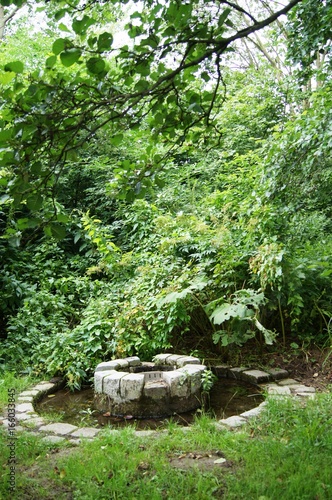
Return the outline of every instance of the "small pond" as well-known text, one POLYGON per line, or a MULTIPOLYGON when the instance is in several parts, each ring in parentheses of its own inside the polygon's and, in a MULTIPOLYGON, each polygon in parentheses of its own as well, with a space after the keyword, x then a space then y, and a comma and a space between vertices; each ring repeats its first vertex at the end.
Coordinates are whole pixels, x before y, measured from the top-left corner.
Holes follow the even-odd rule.
MULTIPOLYGON (((55 420, 81 426, 100 427, 109 426, 113 428, 121 428, 134 424, 137 429, 156 429, 165 426, 169 420, 183 426, 191 425, 195 417, 202 410, 197 410, 180 415, 176 414, 168 418, 135 419, 130 414, 123 417, 112 417, 107 413, 102 413, 94 408, 94 389, 89 387, 72 393, 69 389, 63 389, 45 397, 35 404, 35 408, 38 413, 49 416, 55 420)), ((258 406, 264 399, 257 386, 236 380, 221 378, 216 381, 210 393, 206 406, 206 410, 217 419, 227 418, 233 415, 237 415, 258 406)))

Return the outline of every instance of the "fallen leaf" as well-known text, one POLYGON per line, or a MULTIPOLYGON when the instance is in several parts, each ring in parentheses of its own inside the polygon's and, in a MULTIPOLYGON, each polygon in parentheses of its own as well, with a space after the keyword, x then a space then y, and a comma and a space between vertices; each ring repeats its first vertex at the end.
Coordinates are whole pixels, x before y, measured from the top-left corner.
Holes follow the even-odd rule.
POLYGON ((320 375, 318 373, 314 373, 313 376, 314 377, 316 378, 320 375))
POLYGON ((106 417, 110 417, 111 416, 110 412, 107 412, 102 415, 102 416, 106 417))
POLYGON ((66 473, 64 469, 61 470, 59 475, 60 479, 63 479, 66 475, 66 473))

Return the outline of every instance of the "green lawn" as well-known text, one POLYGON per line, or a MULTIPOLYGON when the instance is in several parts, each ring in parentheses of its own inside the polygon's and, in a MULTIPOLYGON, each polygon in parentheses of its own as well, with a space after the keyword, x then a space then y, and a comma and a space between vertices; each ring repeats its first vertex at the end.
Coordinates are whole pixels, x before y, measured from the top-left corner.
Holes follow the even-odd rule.
MULTIPOLYGON (((19 434, 15 445, 16 463, 15 467, 16 481, 15 494, 8 489, 9 470, 8 459, 10 449, 7 429, 1 429, 0 457, 3 480, 0 487, 0 499, 75 499, 79 500, 138 499, 144 500, 175 499, 211 499, 215 498, 256 500, 327 500, 332 498, 331 460, 332 456, 332 394, 328 391, 305 403, 283 398, 271 399, 262 415, 245 428, 237 432, 218 430, 208 416, 204 415, 198 419, 190 431, 185 431, 172 423, 168 425, 167 432, 160 432, 152 436, 138 437, 130 428, 111 434, 107 430, 91 442, 82 442, 77 448, 67 443, 53 444, 27 432, 19 434)), ((6 396, 5 386, 13 381, 8 376, 2 385, 1 397, 6 396)), ((24 387, 23 379, 19 387, 24 387)))

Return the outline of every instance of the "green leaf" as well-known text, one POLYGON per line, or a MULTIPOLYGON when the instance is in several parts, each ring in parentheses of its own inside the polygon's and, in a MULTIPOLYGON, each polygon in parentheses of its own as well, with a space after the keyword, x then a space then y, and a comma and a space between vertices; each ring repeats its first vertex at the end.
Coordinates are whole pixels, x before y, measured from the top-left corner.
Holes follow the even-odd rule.
POLYGON ((50 69, 53 68, 56 63, 57 59, 57 57, 58 56, 55 55, 51 56, 46 59, 46 64, 45 62, 46 68, 50 69))
POLYGON ((71 31, 69 29, 65 24, 61 23, 60 23, 58 27, 61 31, 68 32, 70 33, 71 31))
POLYGON ((59 224, 53 223, 55 224, 51 224, 50 227, 51 233, 53 237, 59 240, 64 239, 66 235, 66 231, 64 227, 59 224))
POLYGON ((5 73, 0 73, 0 84, 5 85, 6 85, 12 81, 14 79, 16 74, 13 72, 7 72, 5 73))
POLYGON ((60 57, 62 63, 65 67, 69 67, 76 63, 80 58, 81 56, 81 50, 77 48, 73 48, 65 51, 66 52, 61 52, 60 57))
POLYGON ((58 213, 57 216, 57 221, 62 223, 66 223, 69 222, 69 216, 64 213, 58 213))
POLYGON ((225 22, 231 11, 231 8, 227 7, 222 13, 219 18, 218 20, 218 24, 220 28, 225 22))
POLYGON ((241 319, 244 319, 247 315, 248 308, 242 304, 231 304, 225 303, 215 309, 211 315, 209 319, 215 323, 213 324, 221 324, 224 322, 229 320, 233 317, 241 319))
POLYGON ((61 53, 65 48, 68 42, 67 39, 60 38, 56 40, 55 41, 52 46, 52 50, 53 54, 57 55, 61 53))
POLYGON ((96 23, 96 21, 92 18, 86 15, 85 14, 81 20, 77 19, 73 20, 72 27, 76 34, 81 35, 85 35, 89 27, 96 23))
POLYGON ((105 61, 99 57, 93 57, 86 61, 86 66, 89 72, 93 74, 100 74, 104 72, 105 68, 105 61))
POLYGON ((22 73, 23 73, 24 69, 24 65, 22 61, 13 61, 8 63, 4 66, 4 70, 7 72, 22 73))
POLYGON ((40 194, 36 193, 32 193, 27 199, 27 207, 32 211, 39 211, 42 206, 43 202, 43 198, 40 194))
POLYGON ((4 142, 5 143, 11 138, 12 134, 12 129, 4 129, 0 131, 0 142, 4 142))
POLYGON ((113 37, 111 33, 105 32, 98 36, 97 47, 100 52, 109 50, 111 48, 113 41, 113 37))
POLYGON ((115 145, 116 146, 120 145, 122 141, 124 136, 122 135, 124 134, 117 134, 113 136, 110 140, 111 144, 115 145))

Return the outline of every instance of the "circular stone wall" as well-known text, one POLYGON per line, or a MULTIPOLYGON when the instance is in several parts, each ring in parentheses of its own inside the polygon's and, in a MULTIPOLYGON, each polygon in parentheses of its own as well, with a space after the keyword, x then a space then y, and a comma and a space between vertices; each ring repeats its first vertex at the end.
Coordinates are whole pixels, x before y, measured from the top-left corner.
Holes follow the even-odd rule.
POLYGON ((96 368, 94 376, 95 404, 99 410, 109 412, 114 416, 131 415, 135 417, 145 418, 170 416, 175 413, 181 413, 193 410, 201 406, 201 375, 208 368, 200 364, 200 360, 196 357, 167 354, 160 354, 154 357, 153 362, 141 362, 137 356, 100 363, 96 368))

